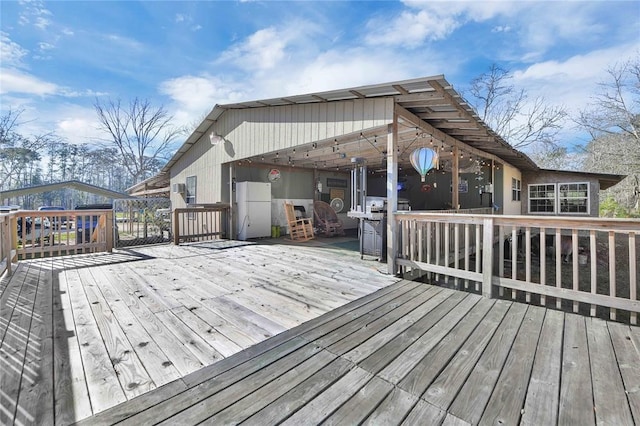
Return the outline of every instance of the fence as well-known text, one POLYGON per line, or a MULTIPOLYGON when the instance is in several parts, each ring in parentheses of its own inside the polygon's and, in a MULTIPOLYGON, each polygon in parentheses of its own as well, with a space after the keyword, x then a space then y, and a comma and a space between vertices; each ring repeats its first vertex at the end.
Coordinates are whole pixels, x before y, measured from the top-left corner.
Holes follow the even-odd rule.
POLYGON ((121 247, 172 242, 171 211, 171 201, 167 198, 141 198, 139 199, 122 199, 114 200, 113 207, 115 214, 115 247, 121 247))
POLYGON ((640 222, 635 220, 594 218, 480 215, 436 213, 400 212, 396 214, 400 252, 396 262, 401 272, 413 275, 426 274, 426 279, 458 288, 481 292, 488 297, 505 297, 545 306, 558 308, 637 324, 637 314, 640 310, 638 298, 638 239, 636 235, 640 230, 640 222))
POLYGON ((227 238, 230 234, 228 228, 230 206, 227 204, 214 204, 212 205, 203 205, 195 207, 181 208, 174 209, 173 216, 173 228, 174 244, 178 245, 182 242, 193 242, 206 240, 227 238))

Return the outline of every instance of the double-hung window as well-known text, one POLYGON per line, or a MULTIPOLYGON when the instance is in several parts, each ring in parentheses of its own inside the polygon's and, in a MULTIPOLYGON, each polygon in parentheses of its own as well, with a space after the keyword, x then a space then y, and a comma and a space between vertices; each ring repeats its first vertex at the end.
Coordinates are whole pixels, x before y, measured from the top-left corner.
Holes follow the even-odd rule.
POLYGON ((589 183, 585 182, 579 183, 538 184, 532 184, 528 186, 528 199, 529 213, 556 214, 588 214, 590 211, 589 198, 590 200, 590 190, 589 183))
POLYGON ((556 184, 533 184, 529 186, 529 213, 556 213, 556 184))
POLYGON ((513 178, 512 179, 512 201, 521 201, 521 182, 519 179, 513 178))
POLYGON ((190 176, 186 178, 186 189, 185 200, 187 204, 188 205, 197 203, 196 202, 196 176, 190 176))
POLYGON ((571 214, 575 213, 580 214, 585 214, 589 213, 589 183, 562 183, 564 184, 559 184, 558 197, 561 214, 571 214))

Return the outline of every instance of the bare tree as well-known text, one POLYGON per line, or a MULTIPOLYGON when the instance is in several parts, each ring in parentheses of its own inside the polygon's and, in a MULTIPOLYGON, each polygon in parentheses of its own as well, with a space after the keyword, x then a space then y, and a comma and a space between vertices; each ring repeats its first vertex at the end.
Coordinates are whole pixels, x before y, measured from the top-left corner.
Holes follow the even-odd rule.
POLYGON ((608 77, 607 81, 599 83, 598 90, 589 106, 580 112, 577 122, 580 126, 589 132, 593 139, 586 147, 585 167, 596 171, 628 175, 621 183, 607 191, 619 203, 625 207, 640 210, 640 55, 607 69, 608 77))
POLYGON ((0 117, 0 189, 11 188, 16 185, 22 185, 25 180, 30 181, 35 177, 31 176, 38 171, 33 165, 41 159, 39 152, 44 149, 47 145, 57 141, 56 137, 52 134, 39 135, 30 137, 25 137, 18 133, 18 128, 22 123, 18 122, 23 110, 10 110, 0 117))
POLYGON ((483 121, 492 129, 516 149, 529 149, 545 147, 553 150, 557 145, 557 136, 560 129, 567 116, 567 112, 563 107, 549 105, 543 97, 538 97, 530 101, 527 92, 523 89, 517 89, 511 82, 512 76, 509 71, 493 64, 487 72, 472 80, 469 92, 472 97, 470 101, 483 121))
POLYGON ((118 151, 121 157, 121 162, 131 176, 134 183, 140 182, 149 176, 154 165, 167 154, 171 147, 172 143, 182 131, 173 126, 171 122, 173 118, 163 107, 153 107, 149 101, 136 98, 130 102, 128 109, 122 107, 120 100, 115 101, 109 100, 105 105, 97 100, 94 105, 100 124, 100 129, 108 133, 110 137, 109 141, 118 151))

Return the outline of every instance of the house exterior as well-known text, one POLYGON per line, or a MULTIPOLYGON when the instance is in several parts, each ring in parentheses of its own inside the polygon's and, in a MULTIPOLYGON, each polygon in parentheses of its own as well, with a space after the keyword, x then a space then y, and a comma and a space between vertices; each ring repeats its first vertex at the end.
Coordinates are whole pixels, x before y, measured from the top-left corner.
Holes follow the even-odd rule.
MULTIPOLYGON (((356 159, 367 166, 367 195, 386 198, 387 217, 392 218, 399 199, 412 210, 450 210, 488 208, 502 214, 571 215, 598 216, 598 192, 618 182, 625 176, 546 170, 540 169, 528 156, 512 147, 480 120, 475 112, 441 75, 408 80, 309 94, 215 106, 177 151, 158 176, 131 191, 139 194, 169 191, 173 208, 209 204, 222 203, 231 205, 232 229, 237 231, 240 221, 235 216, 235 186, 239 181, 271 182, 272 225, 284 225, 283 201, 288 200, 304 207, 310 216, 314 200, 332 201, 339 198, 343 207, 337 214, 349 229, 359 223, 346 212, 356 209, 358 200, 353 200, 352 172, 356 159), (439 163, 427 175, 424 182, 410 164, 409 155, 419 147, 431 148, 438 153, 439 163)), ((393 220, 387 220, 387 234, 395 232, 393 220)), ((387 256, 394 256, 395 249, 391 246, 387 256)))

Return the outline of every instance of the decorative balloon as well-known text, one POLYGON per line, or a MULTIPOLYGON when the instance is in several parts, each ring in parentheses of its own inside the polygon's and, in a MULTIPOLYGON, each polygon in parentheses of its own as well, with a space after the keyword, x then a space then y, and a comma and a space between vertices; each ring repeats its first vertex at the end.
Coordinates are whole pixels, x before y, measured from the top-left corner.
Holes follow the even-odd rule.
POLYGON ((430 169, 435 167, 437 163, 438 155, 436 151, 430 148, 423 147, 414 150, 410 157, 410 161, 412 165, 418 172, 421 176, 421 181, 425 183, 426 175, 430 169))

